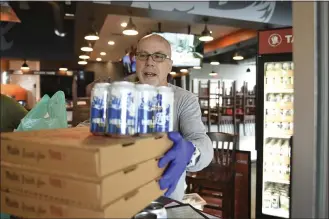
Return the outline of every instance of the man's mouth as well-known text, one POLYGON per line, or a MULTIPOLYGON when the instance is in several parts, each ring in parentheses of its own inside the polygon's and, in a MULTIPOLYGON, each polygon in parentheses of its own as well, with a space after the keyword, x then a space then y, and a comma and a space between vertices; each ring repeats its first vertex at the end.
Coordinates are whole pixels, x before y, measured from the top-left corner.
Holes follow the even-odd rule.
POLYGON ((154 77, 157 75, 155 73, 151 72, 144 72, 144 75, 147 77, 154 77))

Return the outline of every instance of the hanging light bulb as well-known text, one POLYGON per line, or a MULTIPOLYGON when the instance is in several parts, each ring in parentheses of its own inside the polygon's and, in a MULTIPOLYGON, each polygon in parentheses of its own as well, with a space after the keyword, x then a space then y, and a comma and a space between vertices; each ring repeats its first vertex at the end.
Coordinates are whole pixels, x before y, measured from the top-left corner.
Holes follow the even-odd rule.
POLYGON ((79 56, 80 59, 84 59, 85 60, 90 58, 91 57, 87 54, 83 54, 79 56))
POLYGON ((217 73, 213 71, 210 73, 209 72, 209 76, 217 76, 217 73))
POLYGON ((94 23, 94 19, 92 16, 90 19, 91 25, 92 23, 89 33, 85 35, 84 39, 86 40, 93 41, 99 40, 98 32, 96 30, 94 23))
POLYGON ((215 38, 213 38, 211 32, 208 30, 207 25, 206 23, 205 26, 205 27, 201 34, 201 36, 199 38, 200 41, 207 42, 211 41, 215 38))
POLYGON ((213 61, 209 63, 212 65, 217 65, 221 64, 217 61, 213 61))
POLYGON ((237 60, 237 61, 241 60, 245 59, 244 58, 240 53, 236 52, 233 57, 233 60, 237 60))
POLYGON ((86 65, 87 63, 87 61, 83 60, 78 61, 78 64, 81 65, 86 65))
POLYGON ((69 70, 65 67, 61 67, 60 66, 59 71, 66 71, 69 70))
POLYGON ((132 19, 130 16, 129 21, 127 25, 124 29, 122 33, 125 35, 134 36, 132 35, 137 35, 138 33, 136 26, 132 21, 132 19))
POLYGON ((30 69, 27 63, 26 64, 26 60, 24 60, 24 62, 21 67, 21 70, 27 71, 30 70, 30 69))
POLYGON ((97 32, 92 31, 84 37, 85 40, 94 41, 99 40, 99 37, 97 32))
POLYGON ((81 47, 81 49, 82 51, 87 52, 92 52, 93 50, 92 45, 91 47, 91 43, 87 42, 81 47))

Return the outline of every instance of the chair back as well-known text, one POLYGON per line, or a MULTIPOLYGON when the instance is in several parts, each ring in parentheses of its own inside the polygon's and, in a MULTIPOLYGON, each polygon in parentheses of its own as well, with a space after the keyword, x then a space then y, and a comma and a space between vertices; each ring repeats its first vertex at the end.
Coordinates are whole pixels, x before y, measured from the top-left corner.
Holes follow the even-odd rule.
POLYGON ((230 168, 234 166, 236 157, 235 155, 237 146, 238 136, 236 135, 226 133, 218 132, 208 132, 207 134, 212 142, 215 143, 214 152, 213 162, 212 162, 211 166, 218 166, 223 168, 225 167, 230 168))

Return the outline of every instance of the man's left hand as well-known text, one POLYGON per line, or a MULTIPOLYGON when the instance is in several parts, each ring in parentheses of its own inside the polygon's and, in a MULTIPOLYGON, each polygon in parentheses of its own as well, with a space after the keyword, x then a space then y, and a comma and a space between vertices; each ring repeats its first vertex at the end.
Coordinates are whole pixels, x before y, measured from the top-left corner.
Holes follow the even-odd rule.
POLYGON ((168 163, 169 165, 159 182, 161 191, 168 188, 164 196, 169 196, 174 191, 179 180, 182 174, 185 170, 190 161, 195 149, 194 145, 190 142, 184 139, 179 132, 169 132, 168 135, 169 139, 173 141, 173 147, 160 159, 158 164, 159 168, 164 168, 168 163))

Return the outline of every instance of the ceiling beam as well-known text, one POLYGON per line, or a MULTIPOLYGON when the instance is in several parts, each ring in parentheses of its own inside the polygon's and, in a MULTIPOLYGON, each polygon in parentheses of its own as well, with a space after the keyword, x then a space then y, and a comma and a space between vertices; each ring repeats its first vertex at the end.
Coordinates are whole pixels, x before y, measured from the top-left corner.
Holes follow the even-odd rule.
POLYGON ((231 45, 237 44, 244 41, 252 39, 257 37, 257 30, 243 29, 235 32, 222 37, 214 40, 210 42, 204 44, 204 52, 205 54, 208 53, 223 49, 226 47, 233 46, 231 45))

